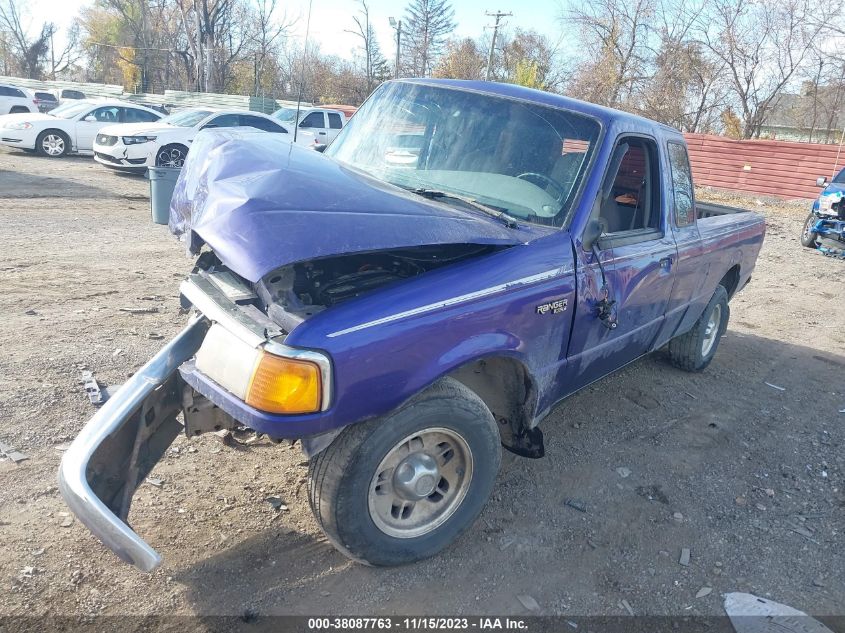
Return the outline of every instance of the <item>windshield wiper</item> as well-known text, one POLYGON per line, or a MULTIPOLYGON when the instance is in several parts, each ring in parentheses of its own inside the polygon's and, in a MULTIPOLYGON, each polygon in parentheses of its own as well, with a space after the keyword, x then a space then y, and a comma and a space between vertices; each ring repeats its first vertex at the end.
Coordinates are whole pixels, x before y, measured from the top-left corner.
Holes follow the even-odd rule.
POLYGON ((471 207, 495 218, 499 220, 508 228, 518 228, 518 224, 509 216, 505 212, 479 202, 475 199, 457 194, 434 189, 407 187, 402 187, 411 192, 426 198, 433 199, 448 199, 457 200, 471 207))

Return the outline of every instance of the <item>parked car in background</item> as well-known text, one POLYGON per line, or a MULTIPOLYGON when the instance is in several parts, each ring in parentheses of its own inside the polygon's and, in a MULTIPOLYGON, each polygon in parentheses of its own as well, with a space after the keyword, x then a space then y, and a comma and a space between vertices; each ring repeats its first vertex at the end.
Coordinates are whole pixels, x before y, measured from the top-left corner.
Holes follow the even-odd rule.
POLYGON ((207 108, 193 108, 180 111, 152 123, 137 123, 104 127, 97 136, 94 145, 94 157, 97 162, 108 167, 126 171, 144 172, 148 167, 181 167, 196 134, 203 129, 238 127, 249 127, 268 132, 287 134, 287 129, 277 120, 266 114, 247 111, 226 111, 207 108))
POLYGON ((296 107, 282 107, 271 115, 293 131, 294 121, 299 120, 298 130, 296 134, 296 144, 311 146, 330 143, 338 134, 347 121, 346 114, 340 110, 321 108, 301 108, 298 116, 296 107))
POLYGON ((38 108, 33 96, 25 89, 7 84, 0 84, 0 115, 31 112, 36 112, 38 108))
POLYGON ((61 157, 69 153, 91 154, 94 140, 99 130, 110 123, 129 122, 153 122, 161 117, 160 113, 144 106, 117 100, 78 100, 63 104, 48 113, 11 114, 0 117, 0 144, 27 150, 34 150, 45 156, 61 157))
POLYGON ((60 103, 64 103, 69 100, 71 101, 87 99, 87 97, 82 91, 74 89, 58 89, 53 91, 53 93, 58 99, 60 103))
POLYGON ((33 91, 34 101, 40 112, 49 112, 60 105, 58 98, 51 92, 43 91, 33 91))

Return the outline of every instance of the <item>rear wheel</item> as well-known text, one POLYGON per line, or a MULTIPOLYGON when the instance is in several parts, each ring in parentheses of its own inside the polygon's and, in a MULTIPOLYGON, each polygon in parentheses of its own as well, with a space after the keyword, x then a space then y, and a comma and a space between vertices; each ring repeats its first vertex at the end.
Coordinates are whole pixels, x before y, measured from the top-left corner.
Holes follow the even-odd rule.
POLYGON ((69 139, 65 133, 58 130, 46 130, 37 136, 35 149, 40 155, 56 158, 65 156, 70 148, 70 143, 69 139))
POLYGON ((816 223, 818 218, 811 212, 804 224, 800 240, 803 247, 816 248, 817 242, 818 234, 812 230, 816 223))
POLYGON ((434 555, 451 543, 474 522, 491 493, 501 460, 499 433, 492 415, 478 396, 457 381, 445 378, 389 416, 348 427, 311 464, 309 494, 312 511, 329 539, 338 549, 351 558, 370 565, 388 566, 409 563, 434 555))
POLYGON ((714 357, 721 338, 725 333, 730 315, 727 292, 723 286, 719 285, 710 301, 700 317, 689 331, 671 340, 668 347, 668 351, 671 362, 677 367, 686 371, 697 372, 706 368, 714 357))
POLYGON ((184 164, 185 159, 189 148, 182 145, 174 144, 164 146, 157 151, 156 156, 155 163, 157 167, 168 167, 181 168, 184 164))

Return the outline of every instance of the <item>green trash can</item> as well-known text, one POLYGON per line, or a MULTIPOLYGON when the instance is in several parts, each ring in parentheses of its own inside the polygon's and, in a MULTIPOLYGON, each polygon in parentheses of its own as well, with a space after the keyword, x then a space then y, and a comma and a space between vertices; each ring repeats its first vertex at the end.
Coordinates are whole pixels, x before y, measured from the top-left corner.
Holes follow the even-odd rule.
POLYGON ((182 168, 162 167, 152 167, 148 169, 148 176, 150 183, 150 191, 151 211, 152 221, 157 224, 168 225, 170 203, 178 176, 182 168))

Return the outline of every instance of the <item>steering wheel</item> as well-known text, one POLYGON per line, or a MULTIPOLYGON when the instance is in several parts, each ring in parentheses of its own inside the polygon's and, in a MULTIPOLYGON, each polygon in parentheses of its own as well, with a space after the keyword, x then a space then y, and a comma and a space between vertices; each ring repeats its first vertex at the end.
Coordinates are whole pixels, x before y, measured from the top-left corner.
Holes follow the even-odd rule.
POLYGON ((555 189, 559 194, 555 199, 558 203, 563 203, 568 193, 560 183, 542 174, 534 172, 526 172, 516 176, 516 178, 525 180, 530 182, 533 179, 538 179, 555 189))

